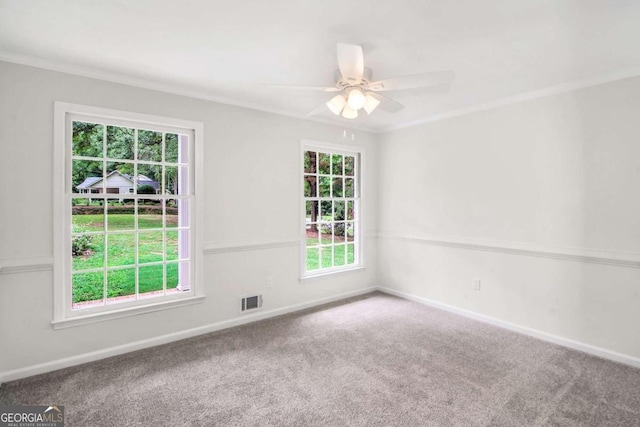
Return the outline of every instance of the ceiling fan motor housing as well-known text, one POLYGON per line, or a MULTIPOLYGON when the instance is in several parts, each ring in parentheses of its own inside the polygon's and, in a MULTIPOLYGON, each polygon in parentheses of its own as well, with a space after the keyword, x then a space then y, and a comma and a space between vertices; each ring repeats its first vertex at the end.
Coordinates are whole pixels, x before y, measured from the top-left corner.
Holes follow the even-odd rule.
POLYGON ((360 83, 354 83, 343 80, 342 74, 339 69, 336 69, 334 73, 334 79, 337 87, 343 89, 345 88, 358 86, 364 88, 368 83, 372 81, 372 69, 368 67, 364 67, 363 72, 362 79, 360 83))

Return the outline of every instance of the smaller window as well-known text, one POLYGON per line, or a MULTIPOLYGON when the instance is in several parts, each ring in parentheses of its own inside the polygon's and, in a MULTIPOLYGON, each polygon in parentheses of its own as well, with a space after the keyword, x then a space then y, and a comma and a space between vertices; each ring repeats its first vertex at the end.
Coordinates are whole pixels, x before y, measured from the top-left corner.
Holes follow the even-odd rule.
POLYGON ((351 269, 361 266, 362 260, 361 218, 360 214, 361 198, 361 183, 360 172, 362 161, 362 152, 351 148, 303 141, 302 150, 302 232, 305 243, 302 250, 302 269, 304 277, 351 269))

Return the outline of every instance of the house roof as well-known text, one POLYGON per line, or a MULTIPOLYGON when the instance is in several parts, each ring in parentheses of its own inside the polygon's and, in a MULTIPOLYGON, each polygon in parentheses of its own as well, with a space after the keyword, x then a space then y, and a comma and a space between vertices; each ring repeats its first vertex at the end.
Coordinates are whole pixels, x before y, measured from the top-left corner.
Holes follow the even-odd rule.
MULTIPOLYGON (((78 189, 84 189, 95 188, 97 184, 104 179, 101 177, 87 177, 83 182, 75 187, 78 189)), ((140 174, 138 176, 138 185, 149 185, 158 191, 159 187, 159 183, 155 181, 144 175, 140 174)), ((133 187, 134 180, 132 175, 124 174, 119 171, 115 170, 108 174, 106 178, 108 179, 111 175, 117 174, 121 176, 130 181, 133 187)))
POLYGON ((80 189, 85 189, 89 188, 94 184, 99 181, 102 180, 102 177, 88 177, 80 184, 75 188, 80 189))

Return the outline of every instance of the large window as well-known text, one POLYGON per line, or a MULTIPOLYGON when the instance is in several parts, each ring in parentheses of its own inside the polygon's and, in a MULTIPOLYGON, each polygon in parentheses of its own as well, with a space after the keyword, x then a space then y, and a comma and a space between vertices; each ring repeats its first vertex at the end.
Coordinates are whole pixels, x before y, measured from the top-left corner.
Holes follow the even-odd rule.
POLYGON ((197 251, 195 228, 196 182, 195 160, 196 152, 195 135, 202 132, 200 126, 174 120, 121 112, 116 112, 65 104, 56 104, 58 126, 64 128, 56 143, 65 147, 57 147, 64 165, 56 185, 65 187, 54 197, 62 215, 55 220, 61 222, 56 255, 58 274, 56 320, 151 305, 194 296, 195 262, 197 251))
POLYGON ((361 152, 320 143, 303 142, 303 212, 303 230, 305 242, 303 257, 303 277, 354 268, 361 265, 360 210, 360 178, 361 152))

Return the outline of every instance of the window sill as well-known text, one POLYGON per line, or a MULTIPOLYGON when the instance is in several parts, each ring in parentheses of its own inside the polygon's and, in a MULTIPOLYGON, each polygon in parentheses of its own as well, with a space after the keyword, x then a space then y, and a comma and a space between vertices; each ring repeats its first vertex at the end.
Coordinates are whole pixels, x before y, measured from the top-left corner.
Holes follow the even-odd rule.
POLYGON ((58 330, 100 322, 147 313, 200 303, 205 299, 204 295, 197 296, 156 303, 147 305, 126 308, 105 312, 67 318, 68 319, 56 320, 51 322, 54 329, 58 330))
POLYGON ((359 272, 365 270, 365 266, 356 266, 356 267, 337 270, 318 273, 304 276, 299 279, 301 283, 313 282, 314 281, 326 279, 333 276, 342 274, 349 273, 359 272))

